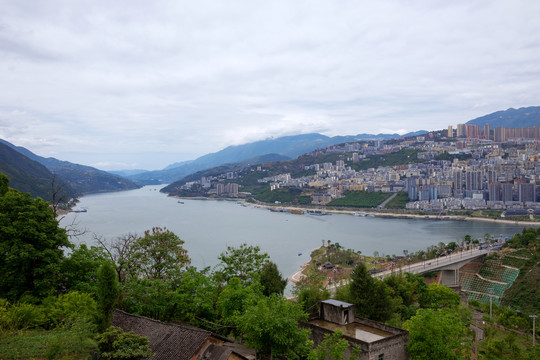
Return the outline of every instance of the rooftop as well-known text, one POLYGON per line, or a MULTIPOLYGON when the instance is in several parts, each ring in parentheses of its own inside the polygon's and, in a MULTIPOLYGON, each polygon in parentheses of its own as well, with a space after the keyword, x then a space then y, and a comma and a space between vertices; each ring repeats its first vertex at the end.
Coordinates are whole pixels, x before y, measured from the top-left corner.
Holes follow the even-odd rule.
POLYGON ((349 303, 333 299, 329 299, 327 300, 321 301, 321 303, 330 304, 338 307, 342 307, 347 308, 355 305, 349 303))
POLYGON ((344 325, 341 325, 327 321, 318 319, 309 322, 309 324, 315 325, 332 331, 341 330, 345 336, 351 337, 367 343, 371 343, 389 337, 394 336, 394 334, 368 325, 355 322, 344 325))

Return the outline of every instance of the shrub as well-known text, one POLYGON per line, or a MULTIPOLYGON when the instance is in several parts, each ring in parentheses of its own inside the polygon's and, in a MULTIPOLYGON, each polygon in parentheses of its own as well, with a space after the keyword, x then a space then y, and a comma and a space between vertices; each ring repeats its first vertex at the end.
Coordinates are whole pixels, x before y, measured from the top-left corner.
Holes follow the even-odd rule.
POLYGON ((44 300, 43 306, 48 316, 49 326, 54 327, 68 323, 73 322, 75 318, 85 318, 95 322, 97 321, 98 317, 97 302, 88 294, 75 291, 62 295, 56 297, 49 297, 44 300))

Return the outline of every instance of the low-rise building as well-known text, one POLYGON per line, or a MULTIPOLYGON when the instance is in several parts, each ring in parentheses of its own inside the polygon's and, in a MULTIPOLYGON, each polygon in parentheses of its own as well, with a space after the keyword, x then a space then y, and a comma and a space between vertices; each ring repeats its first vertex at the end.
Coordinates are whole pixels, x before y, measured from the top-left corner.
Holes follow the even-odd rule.
POLYGON ((406 347, 409 337, 408 332, 404 330, 367 319, 355 317, 355 312, 354 305, 344 302, 331 299, 320 302, 318 312, 311 315, 307 323, 301 323, 300 326, 311 330, 311 336, 315 346, 319 345, 327 334, 330 335, 336 330, 341 330, 344 335, 344 339, 347 340, 350 345, 345 354, 345 358, 349 358, 350 355, 354 353, 354 348, 359 348, 361 351, 358 358, 360 360, 399 360, 408 359, 408 353, 406 347))

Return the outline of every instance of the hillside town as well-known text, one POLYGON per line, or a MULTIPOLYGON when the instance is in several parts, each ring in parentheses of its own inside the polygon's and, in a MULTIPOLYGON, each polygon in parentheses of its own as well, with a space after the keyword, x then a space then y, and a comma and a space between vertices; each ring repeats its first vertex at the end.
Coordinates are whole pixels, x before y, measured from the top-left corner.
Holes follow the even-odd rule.
MULTIPOLYGON (((351 191, 361 191, 391 193, 406 192, 409 201, 406 205, 406 209, 439 212, 458 210, 496 210, 505 212, 503 216, 526 215, 531 212, 540 212, 540 204, 537 200, 536 182, 540 168, 540 127, 515 129, 498 127, 491 131, 488 124, 482 128, 474 125, 459 124, 455 130, 450 125, 447 130, 427 133, 421 136, 396 140, 348 143, 315 150, 303 157, 314 162, 303 166, 304 173, 310 174, 294 177, 290 171, 264 177, 265 164, 250 169, 247 173, 255 171, 263 173, 257 181, 262 185, 269 185, 271 190, 285 188, 310 189, 311 204, 325 205, 351 191), (380 164, 393 154, 402 154, 407 158, 399 164, 365 168, 361 166, 373 156, 377 156, 380 164), (335 155, 336 161, 317 163, 321 156, 335 155)), ((184 183, 181 189, 188 190, 198 185, 207 190, 208 195, 234 197, 250 195, 242 192, 242 179, 247 171, 233 171, 215 176, 205 176, 197 180, 184 183)))

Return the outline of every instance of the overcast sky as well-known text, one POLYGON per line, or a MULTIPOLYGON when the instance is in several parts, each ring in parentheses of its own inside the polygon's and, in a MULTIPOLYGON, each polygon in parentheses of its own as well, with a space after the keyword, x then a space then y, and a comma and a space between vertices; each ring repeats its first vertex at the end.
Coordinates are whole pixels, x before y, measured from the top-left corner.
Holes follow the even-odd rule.
POLYGON ((0 0, 0 137, 42 155, 107 169, 158 169, 176 161, 192 159, 231 145, 285 135, 316 132, 331 136, 364 133, 390 133, 442 129, 499 110, 540 104, 540 0, 478 1, 474 0, 318 1, 197 0, 193 1, 104 0, 76 1, 0 0))

